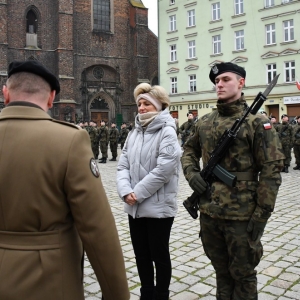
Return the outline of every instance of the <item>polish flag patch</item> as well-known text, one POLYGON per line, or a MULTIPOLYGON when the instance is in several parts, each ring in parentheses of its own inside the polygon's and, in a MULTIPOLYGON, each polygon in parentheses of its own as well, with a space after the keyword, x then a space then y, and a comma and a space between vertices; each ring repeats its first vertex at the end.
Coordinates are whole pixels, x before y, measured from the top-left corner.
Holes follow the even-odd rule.
POLYGON ((272 127, 270 123, 265 123, 267 124, 263 124, 265 130, 271 129, 272 127))

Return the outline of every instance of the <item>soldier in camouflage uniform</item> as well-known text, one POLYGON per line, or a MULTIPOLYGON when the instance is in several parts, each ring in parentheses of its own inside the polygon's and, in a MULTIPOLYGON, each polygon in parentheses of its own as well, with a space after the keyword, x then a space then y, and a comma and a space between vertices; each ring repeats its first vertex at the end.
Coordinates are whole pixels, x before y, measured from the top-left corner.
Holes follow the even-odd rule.
POLYGON ((300 116, 299 116, 295 119, 297 119, 297 123, 294 128, 294 153, 296 162, 296 166, 292 169, 296 170, 300 170, 300 116))
POLYGON ((288 168, 290 166, 291 158, 291 150, 293 146, 293 137, 294 139, 293 132, 293 127, 290 123, 289 125, 289 120, 288 115, 284 114, 281 117, 282 123, 278 124, 276 127, 282 146, 285 157, 284 163, 284 167, 281 172, 289 173, 288 168))
POLYGON ((84 128, 86 129, 90 137, 92 151, 93 151, 94 158, 97 159, 99 154, 99 149, 97 152, 98 144, 98 134, 97 129, 93 126, 93 122, 91 121, 88 126, 87 121, 85 124, 87 125, 84 128), (97 153, 98 151, 98 155, 97 153))
POLYGON ((98 138, 100 146, 100 150, 102 155, 102 158, 98 161, 101 163, 106 163, 107 159, 107 152, 109 140, 109 133, 104 121, 101 121, 100 125, 101 125, 98 131, 98 138))
POLYGON ((190 135, 192 132, 193 134, 195 122, 194 121, 194 117, 192 113, 188 113, 188 121, 185 122, 179 127, 178 132, 181 134, 182 144, 181 146, 183 146, 187 139, 190 135))
POLYGON ((121 144, 121 148, 122 150, 124 145, 129 132, 129 130, 127 128, 126 123, 123 123, 121 126, 120 134, 119 137, 119 141, 121 144))
POLYGON ((270 122, 275 129, 276 129, 278 124, 277 121, 276 117, 275 116, 271 116, 273 117, 270 117, 270 122))
POLYGON ((245 81, 246 73, 244 69, 232 63, 221 63, 214 66, 210 72, 210 79, 215 84, 218 97, 217 110, 201 117, 195 126, 195 134, 184 144, 184 152, 181 160, 184 174, 192 189, 200 195, 200 235, 205 253, 211 261, 216 273, 217 286, 216 295, 217 300, 257 300, 257 281, 255 268, 259 263, 263 253, 263 249, 260 240, 268 219, 273 211, 278 190, 281 183, 280 169, 282 169, 284 156, 281 150, 281 145, 275 129, 269 124, 269 120, 260 114, 252 115, 250 114, 242 125, 232 146, 219 164, 229 172, 237 176, 237 182, 235 187, 231 187, 216 178, 210 187, 210 193, 206 193, 207 184, 200 175, 200 158, 202 158, 204 167, 208 162, 210 155, 224 131, 231 128, 236 119, 242 116, 247 106, 242 91, 245 81))
POLYGON ((119 136, 119 132, 117 128, 116 129, 116 124, 113 122, 112 122, 110 131, 109 132, 109 136, 110 148, 112 155, 112 159, 109 160, 112 161, 116 161, 117 155, 117 149, 119 136))

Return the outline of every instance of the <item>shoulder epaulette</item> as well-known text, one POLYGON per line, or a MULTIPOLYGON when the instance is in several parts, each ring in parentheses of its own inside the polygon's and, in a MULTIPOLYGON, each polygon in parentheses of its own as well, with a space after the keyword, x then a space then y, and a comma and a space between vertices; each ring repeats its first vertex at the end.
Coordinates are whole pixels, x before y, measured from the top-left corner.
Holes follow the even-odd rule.
POLYGON ((78 130, 80 129, 82 128, 80 128, 74 124, 64 121, 53 119, 51 119, 53 122, 58 123, 62 125, 70 126, 70 127, 78 129, 78 130))

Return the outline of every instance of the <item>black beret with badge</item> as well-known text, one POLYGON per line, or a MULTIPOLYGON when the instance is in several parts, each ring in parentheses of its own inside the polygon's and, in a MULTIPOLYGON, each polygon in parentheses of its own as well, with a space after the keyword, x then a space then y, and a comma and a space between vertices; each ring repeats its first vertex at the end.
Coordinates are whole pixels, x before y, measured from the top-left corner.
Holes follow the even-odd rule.
POLYGON ((29 60, 27 61, 14 61, 9 64, 8 71, 8 78, 12 75, 16 73, 22 72, 26 72, 35 74, 41 77, 47 82, 48 82, 51 88, 51 90, 55 90, 58 95, 60 91, 60 85, 58 80, 54 74, 52 73, 44 66, 39 62, 34 60, 29 60))
POLYGON ((235 73, 235 74, 239 75, 243 78, 246 78, 246 73, 245 69, 233 63, 229 62, 224 62, 216 64, 211 68, 210 74, 209 72, 209 77, 213 84, 215 84, 215 78, 221 74, 227 72, 235 73))
POLYGON ((286 114, 282 114, 281 119, 284 117, 288 117, 288 115, 286 114))

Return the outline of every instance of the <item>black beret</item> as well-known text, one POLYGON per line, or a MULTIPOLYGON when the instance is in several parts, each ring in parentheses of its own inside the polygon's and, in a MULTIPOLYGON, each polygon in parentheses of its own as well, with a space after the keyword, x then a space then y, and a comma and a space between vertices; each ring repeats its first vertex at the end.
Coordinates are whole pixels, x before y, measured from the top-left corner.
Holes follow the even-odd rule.
POLYGON ((288 115, 287 114, 283 114, 281 117, 281 119, 284 117, 288 117, 288 115))
POLYGON ((210 80, 215 84, 215 78, 219 75, 226 72, 231 72, 239 75, 243 78, 246 78, 246 73, 245 69, 237 65, 230 62, 223 62, 225 63, 220 63, 216 64, 212 67, 210 72, 209 75, 210 80))
POLYGON ((58 95, 60 91, 60 85, 58 80, 54 74, 52 73, 44 66, 39 62, 34 60, 29 60, 27 61, 13 61, 13 62, 9 64, 8 71, 8 78, 12 75, 19 72, 27 72, 35 74, 41 77, 46 81, 48 82, 51 88, 51 90, 55 90, 58 95))
POLYGON ((296 117, 297 121, 300 117, 300 115, 296 117))

